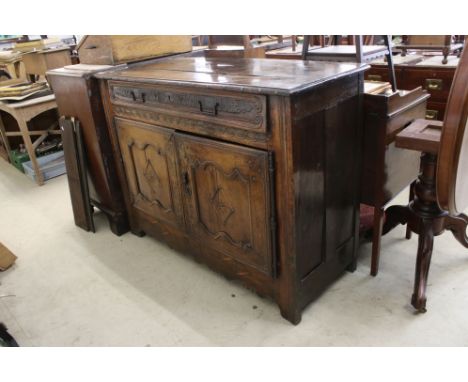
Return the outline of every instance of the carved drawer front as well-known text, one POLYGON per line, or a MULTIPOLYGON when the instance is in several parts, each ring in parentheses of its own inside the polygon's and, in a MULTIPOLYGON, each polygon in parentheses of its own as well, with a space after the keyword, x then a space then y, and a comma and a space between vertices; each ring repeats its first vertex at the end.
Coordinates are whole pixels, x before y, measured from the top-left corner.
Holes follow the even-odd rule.
POLYGON ((134 209, 151 221, 159 220, 177 226, 183 226, 183 213, 175 150, 175 136, 172 130, 116 118, 115 121, 122 157, 127 179, 131 204, 134 209))
POLYGON ((275 225, 270 223, 274 215, 271 204, 273 197, 270 190, 271 175, 269 173, 269 157, 267 152, 185 135, 178 134, 177 141, 181 175, 185 197, 188 229, 207 245, 240 262, 251 266, 269 275, 275 276, 275 257, 271 230, 275 225))
POLYGON ((211 125, 215 125, 228 127, 232 130, 238 129, 253 134, 266 132, 266 96, 240 93, 208 90, 202 90, 134 84, 112 81, 109 83, 111 100, 114 105, 114 112, 118 115, 134 119, 143 120, 170 127, 177 128, 189 125, 193 128, 203 128, 211 125))

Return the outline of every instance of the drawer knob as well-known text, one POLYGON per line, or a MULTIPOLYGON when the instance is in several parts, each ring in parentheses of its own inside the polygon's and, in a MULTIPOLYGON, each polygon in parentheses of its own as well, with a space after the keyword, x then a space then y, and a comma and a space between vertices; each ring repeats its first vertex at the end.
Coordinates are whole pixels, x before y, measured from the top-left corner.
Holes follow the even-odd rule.
POLYGON ((200 112, 204 114, 212 116, 216 116, 218 112, 218 108, 219 104, 220 103, 212 101, 208 101, 202 102, 200 99, 199 102, 198 100, 200 112))

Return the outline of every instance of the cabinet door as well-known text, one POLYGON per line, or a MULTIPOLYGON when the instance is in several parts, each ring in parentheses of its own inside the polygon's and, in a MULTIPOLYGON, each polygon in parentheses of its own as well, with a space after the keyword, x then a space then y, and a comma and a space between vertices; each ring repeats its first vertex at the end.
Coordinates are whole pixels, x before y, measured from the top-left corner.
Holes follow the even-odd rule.
POLYGON ((271 220, 273 216, 271 201, 273 200, 270 190, 269 157, 267 152, 201 138, 178 134, 177 141, 181 175, 185 197, 187 228, 203 243, 242 263, 249 265, 269 275, 275 275, 275 261, 271 220))
POLYGON ((115 122, 124 166, 126 174, 132 208, 136 209, 138 213, 154 223, 156 219, 177 226, 183 225, 183 211, 175 150, 175 136, 173 130, 131 121, 116 118, 115 122))

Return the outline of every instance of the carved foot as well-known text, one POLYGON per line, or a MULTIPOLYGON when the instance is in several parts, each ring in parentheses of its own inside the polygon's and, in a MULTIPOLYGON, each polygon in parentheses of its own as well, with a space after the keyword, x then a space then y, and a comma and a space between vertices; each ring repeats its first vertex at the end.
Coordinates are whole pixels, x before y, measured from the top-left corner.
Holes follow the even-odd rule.
POLYGON ((410 228, 409 229, 409 225, 408 227, 407 225, 405 238, 408 240, 410 240, 412 236, 412 232, 410 228))
POLYGON ((142 230, 135 230, 133 229, 131 230, 132 234, 133 234, 139 237, 143 237, 147 234, 142 230))
POLYGON ((358 259, 354 258, 353 259, 349 265, 347 266, 346 270, 349 272, 354 273, 357 268, 357 260, 358 259))
POLYGON ((426 298, 422 299, 418 299, 418 297, 417 296, 413 294, 412 297, 411 302, 412 306, 416 309, 417 313, 425 313, 427 312, 426 305, 426 298))
POLYGON ((109 221, 109 225, 111 230, 115 235, 120 236, 129 231, 129 227, 127 219, 121 216, 119 217, 113 217, 109 215, 107 215, 108 221, 109 221))
POLYGON ((445 228, 451 231, 456 239, 464 246, 468 249, 468 238, 467 234, 468 220, 468 216, 464 215, 465 214, 461 214, 456 216, 447 216, 445 223, 445 228))
POLYGON ((433 228, 433 219, 421 219, 421 227, 418 242, 418 249, 415 274, 414 291, 412 296, 411 303, 415 309, 416 309, 420 312, 426 312, 426 292, 427 282, 433 248, 434 237, 433 228))
POLYGON ((382 235, 385 235, 398 225, 400 224, 404 225, 408 222, 410 211, 407 206, 391 206, 385 211, 386 217, 385 223, 384 223, 382 231, 382 235))

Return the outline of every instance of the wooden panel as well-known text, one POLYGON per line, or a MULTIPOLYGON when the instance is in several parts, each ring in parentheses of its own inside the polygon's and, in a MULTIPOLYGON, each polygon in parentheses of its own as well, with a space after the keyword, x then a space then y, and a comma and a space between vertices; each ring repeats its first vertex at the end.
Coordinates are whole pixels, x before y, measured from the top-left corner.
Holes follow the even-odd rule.
POLYGON ((268 169, 268 154, 261 151, 180 134, 177 138, 180 158, 182 176, 185 186, 188 227, 191 232, 198 236, 199 240, 242 263, 250 265, 268 274, 273 274, 273 260, 271 244, 270 218, 272 212, 270 206, 270 183, 268 169))
POLYGON ((117 235, 121 235, 129 230, 122 190, 119 183, 107 124, 105 119, 104 106, 102 100, 107 100, 106 94, 100 94, 97 80, 90 78, 93 70, 102 70, 106 68, 87 68, 82 65, 77 65, 66 68, 58 69, 48 72, 47 79, 54 92, 60 116, 68 116, 80 121, 85 145, 90 177, 90 196, 92 200, 108 217, 112 231, 117 235))
POLYGON ((86 168, 84 168, 83 151, 81 144, 81 138, 77 135, 81 135, 81 131, 78 127, 78 123, 74 120, 69 118, 61 118, 60 123, 62 130, 62 137, 66 170, 75 224, 86 231, 95 231, 94 224, 92 217, 92 207, 90 203, 87 182, 86 168))
MULTIPOLYGON (((325 183, 326 213, 325 211, 327 243, 334 244, 327 248, 327 261, 337 255, 337 249, 354 235, 354 210, 358 201, 357 186, 359 182, 359 175, 357 165, 359 159, 355 153, 355 149, 360 146, 356 125, 358 121, 354 118, 349 121, 349 116, 356 112, 353 108, 358 108, 358 99, 356 97, 338 105, 335 109, 325 110, 325 128, 326 150, 325 164, 326 168, 325 183)), ((343 263, 347 264, 344 258, 343 263)))
POLYGON ((324 259, 323 243, 324 239, 323 235, 325 227, 325 174, 323 165, 326 151, 324 121, 324 112, 317 112, 305 118, 297 124, 294 132, 297 136, 298 148, 295 152, 297 164, 296 186, 299 190, 296 211, 296 239, 300 253, 297 260, 301 279, 322 263, 324 259))
POLYGON ((180 198, 180 190, 175 151, 174 134, 171 130, 118 119, 115 120, 124 167, 127 176, 132 208, 136 209, 140 214, 144 215, 150 220, 160 220, 178 226, 183 226, 183 217, 182 204, 180 198))

